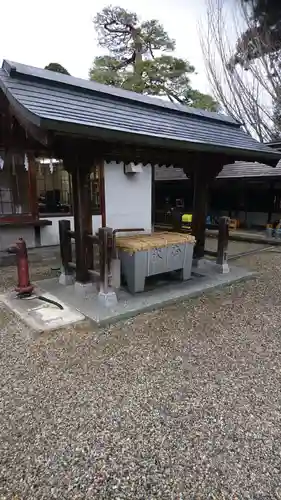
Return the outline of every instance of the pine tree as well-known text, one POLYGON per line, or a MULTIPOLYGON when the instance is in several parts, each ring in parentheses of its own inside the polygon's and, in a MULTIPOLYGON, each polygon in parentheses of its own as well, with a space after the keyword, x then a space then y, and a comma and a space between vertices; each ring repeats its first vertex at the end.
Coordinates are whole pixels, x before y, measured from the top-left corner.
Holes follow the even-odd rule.
POLYGON ((209 96, 192 89, 190 80, 190 76, 195 73, 195 68, 185 60, 174 56, 175 46, 175 41, 169 37, 163 26, 155 19, 141 22, 136 13, 130 12, 120 7, 105 7, 96 17, 94 23, 98 38, 99 45, 108 51, 107 55, 96 57, 90 72, 90 78, 101 83, 112 85, 144 94, 159 96, 167 96, 170 100, 200 107, 200 104, 207 109, 217 109, 217 103, 209 96))
POLYGON ((49 63, 44 69, 55 72, 67 75, 70 75, 68 71, 61 65, 58 63, 49 63))

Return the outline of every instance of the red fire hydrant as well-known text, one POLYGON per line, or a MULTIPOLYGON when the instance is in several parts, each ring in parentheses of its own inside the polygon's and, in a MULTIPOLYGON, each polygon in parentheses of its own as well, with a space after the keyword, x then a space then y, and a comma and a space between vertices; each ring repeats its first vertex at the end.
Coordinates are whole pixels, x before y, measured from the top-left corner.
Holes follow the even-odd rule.
POLYGON ((30 295, 35 287, 30 283, 29 274, 29 269, 27 251, 26 244, 23 238, 19 238, 15 243, 15 244, 8 248, 8 252, 16 255, 17 266, 18 278, 18 284, 15 290, 19 295, 30 295))

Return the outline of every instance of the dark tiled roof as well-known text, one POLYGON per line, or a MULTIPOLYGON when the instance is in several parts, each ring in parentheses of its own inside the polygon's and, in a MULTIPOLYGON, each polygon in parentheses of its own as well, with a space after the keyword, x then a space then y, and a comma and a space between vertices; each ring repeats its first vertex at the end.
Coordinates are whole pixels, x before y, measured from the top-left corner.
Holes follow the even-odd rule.
POLYGON ((81 93, 81 91, 88 91, 111 97, 128 100, 134 103, 146 104, 151 106, 178 112, 199 117, 203 117, 231 124, 239 124, 229 116, 186 106, 161 99, 136 93, 115 87, 106 85, 93 81, 86 80, 55 72, 4 60, 2 67, 10 76, 15 76, 18 78, 22 78, 42 80, 52 85, 55 83, 64 87, 68 86, 81 93))
POLYGON ((173 168, 173 166, 165 167, 167 166, 160 166, 156 165, 155 168, 155 180, 158 181, 182 180, 184 180, 188 179, 182 168, 173 168))
POLYGON ((218 178, 247 178, 268 177, 272 177, 281 176, 281 162, 279 162, 275 168, 270 167, 270 166, 255 162, 237 162, 230 165, 226 165, 223 169, 218 176, 218 178))
MULTIPOLYGON (((274 169, 270 166, 255 162, 235 162, 234 164, 226 165, 224 167, 220 173, 217 177, 219 179, 249 178, 270 177, 276 177, 281 176, 281 160, 274 169)), ((171 166, 167 167, 163 166, 155 166, 155 180, 160 181, 175 180, 179 180, 188 179, 184 172, 181 168, 174 168, 171 166)))
POLYGON ((278 140, 270 141, 265 144, 275 149, 281 149, 281 138, 278 140))
POLYGON ((169 103, 163 100, 146 96, 57 73, 7 61, 4 61, 0 75, 0 87, 6 94, 15 110, 24 114, 26 118, 34 124, 46 129, 67 130, 67 124, 75 125, 78 134, 86 131, 94 137, 102 137, 102 132, 120 134, 125 141, 137 136, 143 145, 157 145, 159 140, 165 141, 163 145, 175 149, 216 151, 227 154, 241 155, 242 159, 256 159, 260 161, 272 161, 279 159, 281 155, 267 146, 258 142, 243 131, 238 123, 226 116, 169 103))

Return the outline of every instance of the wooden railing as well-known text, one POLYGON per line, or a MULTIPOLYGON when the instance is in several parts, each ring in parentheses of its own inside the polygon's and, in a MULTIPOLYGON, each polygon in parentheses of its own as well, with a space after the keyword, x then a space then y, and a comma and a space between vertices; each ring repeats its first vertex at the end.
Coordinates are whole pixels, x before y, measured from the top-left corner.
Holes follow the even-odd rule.
MULTIPOLYGON (((108 262, 112 246, 112 230, 109 228, 100 228, 98 234, 99 235, 85 234, 87 242, 87 247, 94 246, 96 251, 96 252, 89 251, 90 258, 84 257, 87 261, 87 272, 90 277, 95 279, 104 284, 106 289, 106 262, 108 262), (97 258, 96 260, 97 251, 99 255, 98 264, 99 269, 95 269, 97 266, 97 258)), ((71 276, 77 269, 79 265, 79 261, 73 262, 72 240, 76 241, 76 236, 75 232, 71 230, 70 221, 68 220, 59 220, 59 227, 60 251, 62 271, 66 276, 71 276)))
MULTIPOLYGON (((205 255, 215 257, 216 259, 216 263, 221 266, 227 266, 227 255, 229 236, 229 217, 220 217, 218 225, 206 225, 206 229, 218 229, 218 241, 217 250, 215 251, 205 249, 204 252, 205 255)), ((170 215, 168 214, 164 215, 162 212, 162 221, 166 220, 165 229, 168 230, 186 233, 191 233, 191 228, 187 224, 182 222, 182 212, 174 210, 170 215)), ((158 224, 156 222, 156 226, 161 227, 161 223, 159 221, 158 224)), ((157 219, 160 221, 160 218, 157 219)))
MULTIPOLYGON (((108 227, 104 227, 98 229, 98 235, 89 234, 85 234, 85 238, 87 242, 86 248, 89 248, 89 255, 84 257, 87 262, 87 271, 88 277, 97 281, 99 290, 107 293, 109 288, 112 283, 112 262, 116 257, 116 233, 140 232, 145 230, 142 228, 118 228, 114 230, 108 227), (98 253, 99 258, 95 258, 98 253), (93 246, 96 252, 93 252, 93 246)), ((62 273, 66 276, 72 276, 80 264, 79 261, 73 262, 72 240, 76 241, 76 232, 71 230, 70 220, 59 220, 59 226, 60 249, 62 273)))

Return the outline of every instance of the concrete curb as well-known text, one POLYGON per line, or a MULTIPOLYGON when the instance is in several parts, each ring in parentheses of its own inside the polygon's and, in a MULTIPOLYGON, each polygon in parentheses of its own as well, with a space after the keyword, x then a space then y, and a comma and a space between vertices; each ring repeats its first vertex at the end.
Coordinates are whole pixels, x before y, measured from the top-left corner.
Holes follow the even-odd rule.
MULTIPOLYGON (((202 291, 196 291, 185 296, 178 298, 170 298, 158 304, 150 304, 145 306, 140 310, 136 312, 135 310, 130 311, 126 311, 118 315, 118 317, 113 317, 102 320, 97 322, 92 319, 87 317, 93 324, 99 328, 102 328, 110 325, 119 323, 135 317, 140 315, 144 313, 156 311, 162 309, 167 306, 180 302, 183 302, 202 296, 202 291)), ((234 285, 245 281, 257 279, 258 273, 254 272, 245 276, 237 278, 229 283, 222 283, 217 285, 211 286, 203 293, 206 295, 211 292, 225 288, 225 287, 234 285)))

